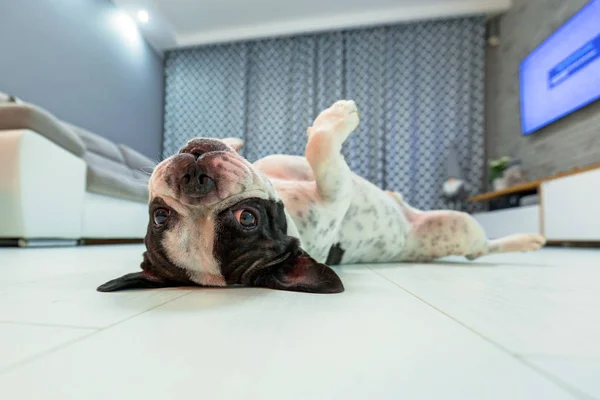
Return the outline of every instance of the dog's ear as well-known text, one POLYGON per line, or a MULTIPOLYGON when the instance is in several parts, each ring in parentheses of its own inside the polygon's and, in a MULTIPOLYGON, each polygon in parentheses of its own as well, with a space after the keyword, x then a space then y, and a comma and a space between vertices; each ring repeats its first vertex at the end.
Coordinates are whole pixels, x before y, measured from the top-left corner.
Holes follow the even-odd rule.
POLYGON ((97 290, 101 292, 108 292, 132 289, 157 288, 184 286, 189 286, 194 284, 189 279, 184 271, 179 269, 170 263, 159 254, 146 251, 143 255, 143 260, 140 266, 143 271, 126 274, 121 277, 111 280, 98 287, 97 290))
POLYGON ((100 292, 110 292, 130 289, 159 288, 177 286, 172 282, 170 282, 157 277, 146 271, 130 273, 109 281, 105 283, 96 289, 100 292))
POLYGON ((344 287, 341 280, 335 272, 329 266, 317 262, 305 253, 297 257, 271 269, 256 280, 254 286, 271 288, 281 290, 314 293, 339 293, 344 291, 344 287))
POLYGON ((236 138, 226 138, 221 140, 223 141, 223 142, 232 148, 237 152, 238 152, 242 149, 244 145, 244 141, 242 139, 236 138))

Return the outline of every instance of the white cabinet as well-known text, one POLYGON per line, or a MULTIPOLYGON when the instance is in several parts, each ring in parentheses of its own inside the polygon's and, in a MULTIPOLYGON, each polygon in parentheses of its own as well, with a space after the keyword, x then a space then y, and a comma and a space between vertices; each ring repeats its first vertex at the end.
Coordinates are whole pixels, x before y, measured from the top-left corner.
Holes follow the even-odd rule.
MULTIPOLYGON (((513 208, 473 214, 474 218, 482 225, 488 237, 492 239, 516 233, 537 233, 545 235, 549 241, 560 242, 600 242, 600 165, 587 170, 572 172, 567 175, 550 177, 540 181, 537 187, 537 191, 540 198, 540 205, 513 208)), ((505 195, 505 191, 497 194, 495 192, 486 194, 485 200, 505 195)), ((520 188, 516 188, 510 193, 518 193, 520 188)), ((476 198, 472 201, 482 201, 476 198)))
POLYGON ((531 206, 511 208, 487 212, 477 213, 472 215, 482 226, 488 238, 493 239, 513 234, 524 233, 541 233, 540 218, 540 209, 538 205, 531 205, 531 206))
POLYGON ((548 240, 563 241, 600 241, 600 169, 593 170, 543 182, 541 186, 541 191, 543 223, 543 231, 548 240))

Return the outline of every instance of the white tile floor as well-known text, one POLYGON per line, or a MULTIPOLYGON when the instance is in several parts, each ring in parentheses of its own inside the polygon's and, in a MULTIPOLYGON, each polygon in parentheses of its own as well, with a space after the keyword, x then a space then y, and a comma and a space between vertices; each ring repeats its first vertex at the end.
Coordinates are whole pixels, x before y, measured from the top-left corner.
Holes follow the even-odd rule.
POLYGON ((600 398, 600 250, 548 249, 538 253, 491 256, 470 264, 454 258, 443 263, 414 265, 345 266, 337 269, 347 289, 342 295, 311 295, 255 289, 168 289, 101 294, 94 291, 97 285, 120 274, 137 270, 142 246, 101 246, 64 249, 0 249, 0 399, 174 399, 178 398, 229 399, 539 399, 600 398))

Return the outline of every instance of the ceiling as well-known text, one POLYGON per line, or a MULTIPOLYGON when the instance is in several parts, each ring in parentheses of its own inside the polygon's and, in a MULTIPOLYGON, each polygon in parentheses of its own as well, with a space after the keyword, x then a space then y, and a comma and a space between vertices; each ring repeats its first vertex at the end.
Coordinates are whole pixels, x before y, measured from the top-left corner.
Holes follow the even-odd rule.
POLYGON ((139 23, 140 30, 147 40, 160 51, 177 48, 208 44, 324 31, 387 24, 408 21, 478 14, 496 14, 507 10, 511 5, 511 0, 113 0, 115 4, 135 18, 138 11, 143 9, 148 11, 150 18, 147 23, 139 23))

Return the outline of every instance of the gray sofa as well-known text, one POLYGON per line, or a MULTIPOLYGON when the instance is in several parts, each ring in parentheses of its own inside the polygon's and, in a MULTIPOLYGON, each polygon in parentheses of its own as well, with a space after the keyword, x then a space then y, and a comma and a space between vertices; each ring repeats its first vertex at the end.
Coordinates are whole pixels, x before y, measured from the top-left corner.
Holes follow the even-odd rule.
POLYGON ((0 238, 35 239, 68 239, 97 238, 126 239, 143 237, 147 221, 148 179, 155 165, 154 161, 125 145, 114 143, 98 135, 59 119, 40 107, 0 93, 0 148, 4 148, 7 156, 0 159, 0 168, 6 172, 0 175, 0 205, 9 206, 16 219, 10 223, 0 227, 0 238), (71 210, 80 210, 80 218, 70 218, 70 229, 47 229, 58 220, 33 221, 27 210, 36 206, 31 197, 31 191, 36 192, 28 178, 31 163, 40 163, 44 172, 39 172, 55 183, 52 190, 39 193, 40 206, 50 198, 52 204, 71 203, 71 210), (108 225, 106 221, 107 210, 119 219, 118 224, 113 217, 108 225), (14 148, 11 157, 8 148, 14 148), (66 197, 76 197, 74 201, 66 197))

